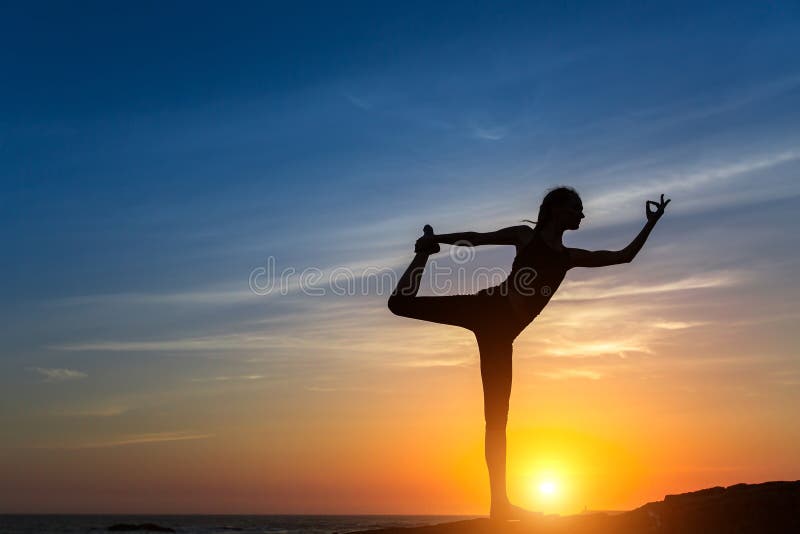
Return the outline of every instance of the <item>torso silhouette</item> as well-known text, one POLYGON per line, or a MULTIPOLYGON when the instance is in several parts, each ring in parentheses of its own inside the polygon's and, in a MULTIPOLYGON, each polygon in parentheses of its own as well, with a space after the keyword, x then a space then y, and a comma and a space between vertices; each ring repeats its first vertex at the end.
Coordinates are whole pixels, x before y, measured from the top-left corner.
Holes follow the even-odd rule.
POLYGON ((569 267, 569 254, 566 248, 559 250, 553 248, 546 244, 538 232, 534 231, 531 240, 519 249, 515 257, 508 277, 500 285, 484 290, 490 294, 498 293, 507 297, 515 313, 519 318, 527 323, 533 320, 544 308, 563 280, 569 267))

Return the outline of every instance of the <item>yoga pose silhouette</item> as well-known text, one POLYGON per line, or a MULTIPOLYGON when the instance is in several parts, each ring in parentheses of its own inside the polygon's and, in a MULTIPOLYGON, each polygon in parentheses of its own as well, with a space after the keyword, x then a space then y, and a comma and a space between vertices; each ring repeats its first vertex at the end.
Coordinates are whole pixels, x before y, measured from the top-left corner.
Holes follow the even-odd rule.
POLYGON ((600 250, 596 251, 565 247, 561 242, 565 230, 577 230, 584 215, 582 202, 577 192, 570 187, 562 186, 549 190, 541 203, 535 228, 523 224, 487 233, 468 232, 436 235, 428 224, 423 228, 423 235, 415 244, 415 255, 388 301, 388 307, 395 315, 466 328, 474 332, 479 348, 485 419, 485 457, 489 474, 491 498, 490 517, 494 519, 520 519, 531 516, 532 512, 511 504, 506 493, 506 426, 512 379, 512 347, 514 339, 540 313, 557 289, 568 270, 574 267, 599 267, 631 262, 642 247, 670 200, 645 201, 646 222, 643 229, 625 248, 615 251, 600 250), (509 276, 501 284, 469 295, 417 296, 423 272, 429 255, 440 251, 439 243, 467 246, 490 245, 515 245, 516 255, 509 276))

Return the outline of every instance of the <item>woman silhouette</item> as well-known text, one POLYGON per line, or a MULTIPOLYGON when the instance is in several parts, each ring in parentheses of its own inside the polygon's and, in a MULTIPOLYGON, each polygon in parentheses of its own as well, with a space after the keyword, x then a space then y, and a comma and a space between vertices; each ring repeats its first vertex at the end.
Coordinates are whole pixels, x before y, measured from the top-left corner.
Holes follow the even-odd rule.
POLYGON ((574 267, 599 267, 631 262, 641 248, 669 202, 662 194, 659 202, 645 201, 646 223, 635 239, 623 249, 616 251, 591 251, 563 246, 562 239, 565 230, 577 230, 584 215, 582 202, 577 192, 570 187, 563 186, 548 190, 541 204, 535 229, 523 224, 487 233, 470 232, 434 235, 431 227, 427 224, 415 245, 415 256, 388 301, 388 307, 396 315, 466 328, 474 332, 479 348, 484 401, 485 429, 485 457, 489 473, 491 498, 490 517, 494 519, 520 519, 530 516, 532 512, 511 504, 506 493, 506 426, 512 379, 512 348, 514 339, 540 313, 557 289, 568 270, 574 267), (468 295, 432 296, 417 297, 423 271, 429 255, 438 252, 440 243, 467 246, 490 245, 515 245, 516 254, 509 277, 499 285, 468 295))

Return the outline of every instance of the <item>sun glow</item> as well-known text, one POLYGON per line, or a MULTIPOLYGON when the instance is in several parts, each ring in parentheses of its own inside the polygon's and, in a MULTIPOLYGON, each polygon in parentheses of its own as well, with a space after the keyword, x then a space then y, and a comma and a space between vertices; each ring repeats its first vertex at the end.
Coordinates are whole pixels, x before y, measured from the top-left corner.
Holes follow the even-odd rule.
POLYGON ((562 499, 562 490, 560 478, 552 472, 542 472, 533 478, 530 485, 531 497, 535 506, 541 508, 553 509, 553 507, 557 507, 562 499))
POLYGON ((557 487, 554 481, 550 480, 545 480, 540 483, 538 487, 540 494, 547 496, 551 496, 555 494, 557 490, 557 487))

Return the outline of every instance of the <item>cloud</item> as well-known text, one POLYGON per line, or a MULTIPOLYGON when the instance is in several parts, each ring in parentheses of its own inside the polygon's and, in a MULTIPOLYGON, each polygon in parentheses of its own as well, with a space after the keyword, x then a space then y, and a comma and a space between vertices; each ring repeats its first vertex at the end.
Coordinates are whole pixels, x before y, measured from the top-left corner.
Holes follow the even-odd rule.
POLYGON ((584 378, 593 380, 597 380, 605 376, 601 373, 596 371, 585 369, 559 369, 557 370, 537 373, 537 375, 546 378, 556 380, 560 380, 572 378, 584 378))
POLYGON ((721 270, 700 275, 684 277, 672 281, 648 284, 634 284, 616 285, 608 277, 586 281, 570 282, 553 297, 553 301, 565 301, 603 299, 613 297, 645 295, 649 294, 732 286, 743 280, 745 274, 741 271, 721 270))
POLYGON ((585 342, 568 340, 563 339, 556 342, 550 341, 546 341, 550 346, 544 349, 545 353, 553 356, 566 357, 592 357, 604 355, 618 355, 623 357, 629 352, 650 353, 654 352, 642 340, 635 338, 619 339, 595 340, 585 342))
POLYGON ((324 393, 349 392, 387 393, 393 390, 385 388, 369 387, 347 386, 315 386, 313 385, 304 387, 305 390, 313 392, 324 393))
POLYGON ((42 447, 48 449, 77 449, 102 448, 155 443, 192 440, 206 439, 214 437, 214 434, 202 434, 185 431, 178 431, 174 432, 164 432, 123 435, 118 438, 105 441, 93 442, 62 446, 42 447))
POLYGON ((468 365, 470 365, 475 361, 471 358, 462 358, 449 359, 445 358, 428 358, 424 359, 408 360, 400 362, 395 362, 395 365, 406 367, 417 367, 421 368, 434 367, 458 367, 468 365))
POLYGON ((505 138, 508 133, 507 129, 503 127, 490 127, 490 128, 474 126, 472 129, 472 136, 478 139, 493 141, 501 140, 505 138))
POLYGON ((348 92, 344 92, 344 97, 354 106, 362 110, 367 111, 371 110, 373 108, 373 104, 365 99, 354 95, 348 92))
MULTIPOLYGON (((784 150, 772 153, 762 154, 731 160, 730 158, 720 162, 706 163, 699 165, 694 170, 633 168, 630 172, 656 174, 660 175, 658 179, 644 180, 618 180, 609 185, 609 191, 586 200, 585 204, 588 211, 603 215, 606 220, 617 219, 616 213, 622 208, 637 200, 654 199, 656 194, 664 192, 667 197, 686 195, 690 201, 691 196, 703 190, 707 190, 753 172, 769 169, 785 163, 800 160, 800 153, 796 150, 784 150), (625 187, 620 187, 620 182, 625 182, 625 187)), ((705 198, 702 206, 706 209, 714 207, 714 203, 705 198)))
POLYGON ((155 293, 115 293, 88 295, 82 295, 51 300, 49 304, 55 306, 72 306, 105 304, 146 305, 169 304, 179 305, 184 304, 192 305, 215 304, 230 304, 241 303, 259 297, 247 288, 246 284, 241 283, 237 285, 242 289, 227 289, 212 288, 181 292, 155 293))
POLYGON ((657 328, 669 330, 677 330, 691 328, 706 325, 710 323, 707 321, 689 322, 683 321, 660 321, 662 322, 657 322, 652 325, 657 328))
POLYGON ((231 381, 242 381, 257 380, 265 378, 264 375, 241 375, 237 376, 218 376, 202 378, 193 378, 189 381, 196 382, 208 382, 231 381))
POLYGON ((61 382, 82 379, 88 376, 86 373, 79 371, 69 369, 53 368, 29 367, 28 370, 36 372, 44 377, 43 382, 61 382))
POLYGON ((251 334, 227 334, 216 336, 205 336, 149 341, 135 341, 129 340, 117 341, 109 340, 49 346, 51 349, 74 352, 74 351, 141 352, 164 351, 207 351, 230 350, 257 350, 281 348, 313 348, 317 346, 301 338, 288 336, 275 336, 251 334))
POLYGON ((757 102, 770 99, 795 89, 800 83, 800 75, 791 75, 783 78, 774 79, 731 92, 730 97, 721 100, 716 97, 711 101, 694 99, 689 101, 677 102, 661 107, 633 112, 633 115, 657 128, 662 128, 735 111, 741 108, 757 102))
POLYGON ((129 411, 128 407, 113 405, 99 406, 75 409, 61 409, 51 412, 51 415, 62 417, 113 417, 124 414, 129 411))
MULTIPOLYGON (((249 321, 248 331, 224 332, 217 334, 155 339, 115 339, 87 340, 49 345, 49 349, 72 352, 94 351, 101 352, 166 352, 197 353, 220 352, 264 355, 264 360, 273 363, 287 357, 290 361, 314 357, 352 359, 359 356, 373 363, 394 360, 397 353, 405 354, 411 359, 447 359, 461 351, 474 348, 474 338, 467 330, 394 317, 385 306, 385 302, 376 303, 373 299, 359 298, 319 298, 298 302, 295 311, 280 315, 271 315, 265 319, 249 321), (417 341, 412 348, 408 346, 407 340, 411 334, 417 341)), ((245 325, 238 324, 233 326, 238 329, 245 325)), ((225 375, 229 380, 237 377, 225 375)))

